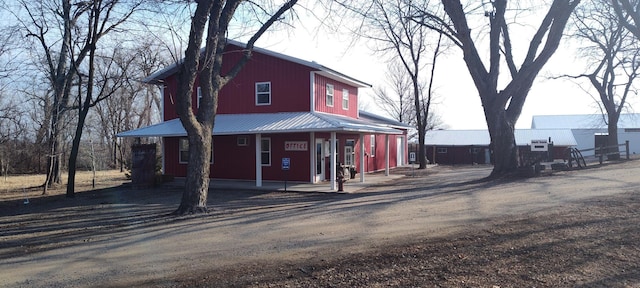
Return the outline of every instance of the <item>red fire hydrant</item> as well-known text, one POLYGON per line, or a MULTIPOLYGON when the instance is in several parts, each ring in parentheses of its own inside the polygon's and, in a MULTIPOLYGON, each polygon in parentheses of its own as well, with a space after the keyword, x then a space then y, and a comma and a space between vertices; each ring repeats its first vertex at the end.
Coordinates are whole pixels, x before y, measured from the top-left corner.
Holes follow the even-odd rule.
POLYGON ((337 169, 337 174, 338 190, 339 192, 343 192, 343 185, 346 180, 344 176, 344 168, 343 168, 340 166, 338 166, 337 169))

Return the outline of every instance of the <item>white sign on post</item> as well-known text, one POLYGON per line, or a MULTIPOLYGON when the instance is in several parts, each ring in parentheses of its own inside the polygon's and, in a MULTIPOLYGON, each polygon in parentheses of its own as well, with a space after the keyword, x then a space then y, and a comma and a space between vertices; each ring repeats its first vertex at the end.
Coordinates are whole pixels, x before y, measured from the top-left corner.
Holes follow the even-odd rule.
POLYGON ((544 152, 548 151, 548 141, 546 140, 531 140, 531 151, 534 152, 544 152))
POLYGON ((416 161, 416 153, 414 152, 410 152, 409 156, 409 160, 411 163, 415 163, 416 161))
POLYGON ((289 170, 290 168, 290 158, 282 158, 282 170, 289 170))

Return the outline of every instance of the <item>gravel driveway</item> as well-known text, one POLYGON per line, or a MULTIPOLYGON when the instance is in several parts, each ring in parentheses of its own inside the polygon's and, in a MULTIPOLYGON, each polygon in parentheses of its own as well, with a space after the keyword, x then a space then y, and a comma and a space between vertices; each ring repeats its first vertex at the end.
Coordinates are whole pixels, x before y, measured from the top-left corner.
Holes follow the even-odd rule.
POLYGON ((5 287, 166 286, 181 285, 173 280, 202 271, 260 263, 298 261, 309 259, 340 257, 414 239, 445 237, 469 230, 477 230, 494 224, 496 220, 514 218, 558 208, 595 197, 637 193, 640 182, 640 162, 630 161, 598 168, 557 173, 552 176, 523 179, 511 182, 483 182, 475 181, 488 175, 492 168, 485 166, 435 167, 420 175, 377 185, 352 194, 260 192, 248 191, 212 191, 209 201, 211 212, 207 215, 176 218, 167 216, 179 203, 180 191, 174 189, 132 190, 122 187, 83 193, 73 200, 61 199, 35 200, 29 205, 2 203, 0 216, 0 287, 5 287))

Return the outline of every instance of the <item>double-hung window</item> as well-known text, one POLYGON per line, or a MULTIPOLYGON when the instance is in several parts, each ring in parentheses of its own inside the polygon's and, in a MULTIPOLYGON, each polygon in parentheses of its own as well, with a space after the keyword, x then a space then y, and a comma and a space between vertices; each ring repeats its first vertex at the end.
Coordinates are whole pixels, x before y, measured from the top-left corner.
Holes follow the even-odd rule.
POLYGON ((271 103, 271 82, 258 82, 255 84, 256 100, 256 104, 257 106, 266 105, 270 105, 271 103))
POLYGON ((188 138, 179 138, 179 163, 188 163, 189 153, 189 145, 188 138))
POLYGON ((200 106, 201 101, 202 97, 202 90, 200 86, 198 86, 197 89, 197 106, 195 107, 199 108, 200 106))
POLYGON ((349 90, 347 89, 343 89, 342 92, 342 106, 343 110, 348 110, 349 108, 349 90))
POLYGON ((334 105, 334 86, 331 84, 326 84, 326 105, 330 107, 333 107, 334 105))
POLYGON ((375 135, 370 135, 370 155, 371 157, 375 157, 376 143, 376 139, 375 135))
MULTIPOLYGON (((179 150, 179 163, 184 164, 188 163, 189 157, 189 143, 188 138, 184 137, 185 138, 179 138, 179 144, 178 142, 179 150)), ((213 144, 212 142, 211 149, 210 164, 213 164, 214 159, 213 154, 213 144)))
POLYGON ((271 166, 271 139, 269 138, 262 138, 261 141, 261 162, 262 166, 271 166))

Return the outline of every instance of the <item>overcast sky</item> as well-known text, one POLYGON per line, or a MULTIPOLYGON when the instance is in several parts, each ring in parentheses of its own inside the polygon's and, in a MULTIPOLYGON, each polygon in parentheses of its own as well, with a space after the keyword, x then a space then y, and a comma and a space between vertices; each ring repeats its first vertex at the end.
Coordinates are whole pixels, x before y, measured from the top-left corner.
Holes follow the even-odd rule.
MULTIPOLYGON (((257 42, 257 46, 306 60, 314 61, 376 86, 384 84, 386 64, 383 56, 374 54, 364 43, 351 44, 351 40, 348 36, 332 34, 318 30, 306 20, 304 24, 299 24, 287 32, 270 33, 257 42)), ((587 114, 598 113, 598 109, 593 99, 574 81, 559 79, 549 79, 548 76, 564 74, 579 73, 584 65, 577 55, 575 49, 571 47, 569 40, 565 38, 556 53, 540 73, 530 92, 516 127, 523 129, 530 128, 532 115, 587 114)), ((437 113, 440 114, 448 129, 486 129, 486 123, 478 94, 462 58, 461 53, 457 47, 452 47, 448 55, 439 62, 437 67, 435 85, 438 98, 437 113)), ((360 89, 360 99, 367 104, 367 109, 384 114, 372 101, 373 89, 360 89)), ((590 88, 588 82, 583 82, 582 87, 590 88)), ((506 66, 502 66, 503 73, 508 73, 506 66)), ((515 54, 527 52, 515 50, 515 54)), ((630 102, 637 103, 637 97, 630 102)))

